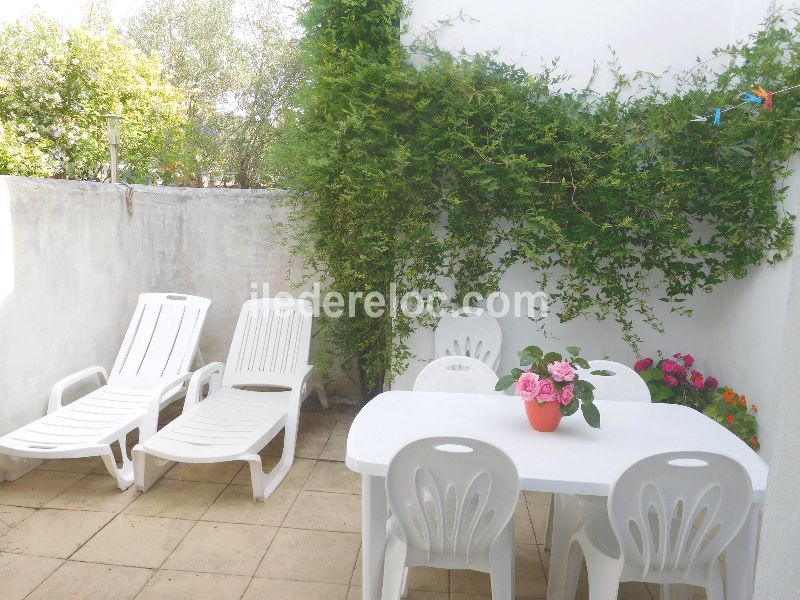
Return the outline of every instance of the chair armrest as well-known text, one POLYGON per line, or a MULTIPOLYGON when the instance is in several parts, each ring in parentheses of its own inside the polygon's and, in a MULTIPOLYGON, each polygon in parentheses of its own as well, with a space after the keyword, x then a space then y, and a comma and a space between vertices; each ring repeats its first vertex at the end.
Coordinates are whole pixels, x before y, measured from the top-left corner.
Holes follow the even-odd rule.
POLYGON ((149 398, 148 408, 146 413, 141 419, 139 428, 140 432, 139 438, 140 442, 144 441, 156 433, 161 404, 165 396, 176 387, 188 381, 192 377, 192 372, 187 372, 172 379, 155 388, 148 394, 149 398))
POLYGON ((48 406, 48 413, 54 412, 63 406, 62 401, 63 393, 70 387, 92 376, 97 375, 101 385, 106 385, 108 377, 106 369, 101 366, 92 366, 67 376, 58 381, 51 389, 48 406))
POLYGON ((213 362, 195 371, 190 380, 187 391, 183 409, 184 414, 190 408, 201 401, 201 394, 203 385, 207 382, 209 383, 209 394, 220 387, 221 381, 225 366, 223 362, 213 362))

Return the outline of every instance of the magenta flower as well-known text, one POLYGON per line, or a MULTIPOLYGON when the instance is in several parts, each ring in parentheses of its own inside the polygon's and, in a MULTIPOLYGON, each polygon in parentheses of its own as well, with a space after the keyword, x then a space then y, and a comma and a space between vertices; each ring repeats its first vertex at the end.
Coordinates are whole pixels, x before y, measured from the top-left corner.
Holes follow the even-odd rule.
POLYGON ((554 361, 547 366, 548 371, 556 382, 572 381, 575 376, 575 371, 571 364, 567 361, 561 360, 563 361, 554 361))
POLYGON ((637 372, 641 372, 645 371, 649 369, 653 366, 653 360, 650 358, 645 358, 637 361, 634 365, 634 370, 637 372))
POLYGON ((709 388, 710 389, 716 389, 718 386, 718 382, 716 378, 712 376, 710 376, 706 379, 705 383, 705 387, 709 388))
POLYGON ((689 354, 687 354, 683 356, 683 361, 685 366, 688 368, 692 366, 694 362, 694 358, 689 354))
POLYGON ((678 381, 675 377, 671 376, 673 375, 665 374, 663 379, 666 384, 671 388, 673 388, 677 386, 678 385, 678 381))

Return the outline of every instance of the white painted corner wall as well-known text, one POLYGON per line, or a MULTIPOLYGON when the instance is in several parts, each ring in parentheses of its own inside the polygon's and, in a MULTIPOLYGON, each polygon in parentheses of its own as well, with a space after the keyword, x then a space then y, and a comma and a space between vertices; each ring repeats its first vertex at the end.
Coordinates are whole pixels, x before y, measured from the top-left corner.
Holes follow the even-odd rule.
MULTIPOLYGON (((471 53, 496 50, 500 59, 533 71, 559 56, 561 68, 575 76, 569 85, 579 87, 588 83, 595 62, 602 66, 614 49, 624 71, 674 72, 694 66, 697 57, 709 58, 713 49, 741 39, 756 31, 773 8, 771 0, 708 0, 701 2, 686 0, 617 0, 606 2, 567 0, 556 2, 521 0, 416 0, 412 5, 406 42, 436 27, 437 22, 449 19, 452 24, 437 31, 436 40, 446 49, 471 53)), ((776 412, 779 378, 767 367, 777 360, 783 337, 791 267, 791 261, 776 266, 753 269, 750 278, 721 285, 711 294, 693 298, 694 318, 689 319, 662 312, 666 329, 663 336, 645 326, 638 327, 643 355, 654 356, 657 351, 690 353, 698 359, 696 368, 745 394, 760 407, 762 456, 769 458, 775 436, 776 412)), ((580 345, 588 358, 604 357, 630 364, 636 359, 629 347, 621 341, 616 324, 583 319, 560 325, 553 316, 547 324, 554 339, 544 339, 533 323, 524 318, 505 317, 500 320, 504 336, 500 373, 515 366, 516 350, 535 343, 562 350, 566 345, 580 345)), ((393 382, 396 389, 410 389, 418 372, 433 355, 433 332, 422 329, 411 338, 411 347, 418 357, 406 373, 393 382)), ((536 274, 522 265, 510 268, 500 283, 503 292, 537 291, 536 274)), ((800 177, 792 176, 787 209, 795 214, 800 206, 800 177)), ((601 91, 610 83, 601 70, 594 87, 601 91)), ((699 113, 710 107, 696 107, 699 113)))

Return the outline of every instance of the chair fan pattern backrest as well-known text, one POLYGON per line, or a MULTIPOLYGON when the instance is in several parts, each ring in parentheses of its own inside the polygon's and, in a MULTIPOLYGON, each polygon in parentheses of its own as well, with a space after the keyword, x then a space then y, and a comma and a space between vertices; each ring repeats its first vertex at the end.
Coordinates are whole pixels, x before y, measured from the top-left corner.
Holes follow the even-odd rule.
POLYGON ((646 383, 637 372, 626 365, 617 362, 606 360, 589 361, 590 369, 579 369, 580 378, 588 381, 595 386, 594 398, 600 400, 617 400, 635 402, 651 402, 651 394, 646 383), (592 371, 607 371, 612 375, 593 375, 592 371))
POLYGON ((402 448, 390 462, 387 475, 387 495, 392 514, 399 520, 409 548, 424 553, 427 559, 463 559, 465 567, 471 565, 471 560, 486 555, 495 540, 513 517, 518 495, 518 475, 514 464, 507 455, 492 445, 477 440, 464 438, 439 437, 418 440, 402 448))
POLYGON ((699 452, 671 452, 648 457, 636 463, 626 470, 612 486, 608 500, 609 516, 626 564, 643 581, 663 573, 677 573, 684 577, 692 570, 709 568, 742 527, 752 503, 752 484, 747 472, 739 463, 728 457, 716 454, 699 452))
POLYGON ((463 308, 457 312, 446 314, 440 319, 434 334, 435 350, 435 357, 440 358, 448 356, 466 356, 474 358, 483 362, 493 369, 498 368, 502 344, 502 333, 498 321, 484 310, 480 309, 463 308))
POLYGON ((223 377, 222 386, 250 385, 268 385, 292 387, 299 368, 307 364, 309 357, 313 308, 309 300, 285 298, 253 299, 245 303, 241 311, 234 334, 223 377))
POLYGON ((413 391, 464 393, 494 393, 498 378, 495 372, 484 363, 474 358, 463 356, 451 356, 437 359, 428 364, 417 377, 413 387, 413 391))
POLYGON ((121 387, 144 388, 153 387, 189 371, 197 350, 200 336, 210 304, 210 299, 180 294, 146 293, 140 295, 134 314, 109 377, 109 384, 121 387))

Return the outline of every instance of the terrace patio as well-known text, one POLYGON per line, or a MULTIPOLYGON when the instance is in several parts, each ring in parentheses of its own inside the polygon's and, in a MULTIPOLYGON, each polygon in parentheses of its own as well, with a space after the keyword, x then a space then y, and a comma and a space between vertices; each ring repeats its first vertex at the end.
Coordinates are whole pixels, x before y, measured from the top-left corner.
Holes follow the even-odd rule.
POLYGON ((73 28, 42 17, 0 24, 0 219, 0 600, 446 600, 568 599, 574 582, 581 600, 594 600, 780 600, 798 597, 800 406, 800 252, 800 118, 800 9, 765 0, 716 0, 700 3, 486 0, 313 0, 297 24, 282 0, 151 0, 123 27, 89 1, 87 21, 73 28), (446 310, 420 318, 403 303, 414 294, 432 314, 437 297, 446 310), (331 294, 348 297, 339 315, 329 312, 331 294), (609 43, 621 52, 597 70, 609 43), (370 314, 373 292, 386 310, 370 314))
MULTIPOLYGON (((0 495, 0 585, 4 600, 88 598, 154 600, 162 599, 255 600, 355 600, 360 598, 361 480, 343 464, 347 432, 355 409, 339 404, 326 411, 310 400, 301 415, 296 461, 289 476, 265 503, 252 502, 248 468, 240 462, 205 465, 176 465, 145 495, 132 488, 120 493, 99 459, 48 461, 15 482, 2 484, 0 495)), ((545 599, 549 553, 543 548, 550 494, 522 493, 516 515, 517 598, 545 599)), ((490 597, 488 574, 417 568, 411 570, 408 597, 413 600, 482 600, 490 597)), ((622 586, 620 600, 658 599, 658 587, 631 582, 622 586)), ((263 451, 266 469, 279 458, 282 441, 280 436, 263 451)), ((577 598, 588 598, 584 573, 577 598)), ((180 412, 178 407, 166 411, 165 422, 180 412)), ((694 598, 705 598, 699 589, 694 598)))

